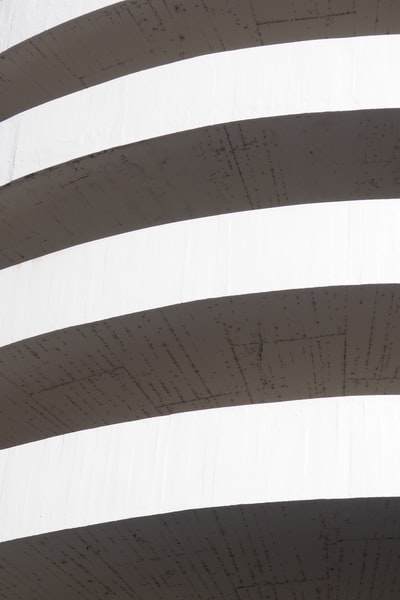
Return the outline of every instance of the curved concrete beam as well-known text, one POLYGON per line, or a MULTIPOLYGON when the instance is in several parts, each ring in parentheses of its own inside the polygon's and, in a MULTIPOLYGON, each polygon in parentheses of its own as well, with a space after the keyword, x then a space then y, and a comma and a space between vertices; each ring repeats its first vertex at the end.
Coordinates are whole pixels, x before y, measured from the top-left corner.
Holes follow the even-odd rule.
POLYGON ((33 106, 92 85, 139 70, 202 54, 268 44, 320 38, 395 33, 400 33, 398 3, 385 3, 374 0, 342 0, 336 8, 309 0, 299 0, 294 8, 278 0, 243 0, 233 3, 229 0, 196 1, 154 0, 150 3, 138 3, 133 0, 114 3, 110 0, 76 0, 69 2, 42 0, 27 2, 20 0, 3 0, 0 4, 0 53, 0 93, 1 99, 0 120, 33 106))
POLYGON ((77 246, 0 271, 0 288, 5 291, 0 295, 0 345, 4 346, 20 340, 68 327, 166 306, 209 298, 301 288, 382 283, 400 283, 400 203, 395 200, 372 200, 295 206, 217 216, 150 228, 77 246))
POLYGON ((101 598, 114 594, 121 600, 129 600, 134 597, 168 600, 172 597, 182 600, 195 596, 200 600, 208 600, 211 596, 221 599, 255 600, 259 598, 305 598, 315 600, 330 598, 363 598, 396 600, 400 583, 398 560, 400 529, 400 502, 398 498, 373 498, 369 499, 327 500, 257 504, 196 510, 132 519, 41 535, 0 544, 0 564, 2 568, 2 590, 8 600, 34 597, 67 600, 92 597, 101 598))
POLYGON ((144 420, 77 433, 0 451, 0 511, 2 515, 0 526, 0 540, 3 541, 111 521, 199 508, 256 503, 321 499, 384 497, 400 495, 400 406, 399 397, 377 397, 324 399, 210 410, 144 420))
POLYGON ((141 142, 77 160, 14 182, 0 190, 0 268, 73 245, 132 230, 168 222, 250 209, 292 204, 372 198, 392 198, 400 196, 398 141, 400 137, 399 110, 373 110, 365 111, 303 115, 251 120, 199 129, 141 142))
POLYGON ((26 175, 88 154, 158 136, 220 123, 292 114, 391 108, 400 108, 400 82, 397 76, 397 57, 400 51, 400 36, 379 36, 375 37, 327 40, 287 44, 222 53, 189 60, 127 76, 78 92, 24 112, 0 124, 0 185, 26 175))
POLYGON ((316 397, 375 394, 400 394, 399 362, 400 348, 400 285, 357 286, 306 289, 223 298, 179 305, 66 329, 27 340, 0 349, 0 447, 8 447, 82 429, 191 410, 316 397))
POLYGON ((300 40, 302 30, 306 30, 310 37, 305 39, 350 35, 387 33, 391 26, 395 28, 394 18, 397 13, 397 6, 380 6, 376 0, 344 0, 336 11, 317 7, 309 0, 303 0, 293 9, 273 0, 266 5, 259 0, 241 2, 242 6, 233 6, 225 0, 214 0, 212 4, 205 1, 200 7, 191 0, 179 3, 168 1, 153 0, 152 6, 138 6, 133 0, 124 2, 114 2, 110 0, 76 0, 72 3, 68 2, 61 3, 56 0, 37 0, 33 3, 27 4, 22 0, 2 0, 0 11, 2 26, 0 37, 0 52, 61 24, 73 20, 73 25, 77 28, 79 17, 87 17, 100 20, 106 16, 110 19, 121 13, 130 15, 132 21, 136 17, 137 32, 144 36, 147 27, 153 33, 153 37, 157 38, 157 27, 170 35, 176 26, 184 23, 190 31, 196 21, 202 36, 208 37, 208 46, 204 51, 211 52, 210 46, 218 37, 224 51, 229 38, 249 37, 253 42, 272 35, 275 42, 292 40, 294 35, 300 40), (210 19, 214 19, 214 35, 210 37, 210 30, 210 19), (97 13, 88 15, 92 10, 97 13))

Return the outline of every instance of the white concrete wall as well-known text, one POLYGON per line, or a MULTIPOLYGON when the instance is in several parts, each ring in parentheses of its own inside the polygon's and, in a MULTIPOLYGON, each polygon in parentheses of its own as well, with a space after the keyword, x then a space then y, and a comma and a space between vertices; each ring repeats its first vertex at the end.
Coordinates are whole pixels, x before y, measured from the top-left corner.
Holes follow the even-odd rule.
POLYGON ((22 339, 71 326, 164 306, 208 298, 297 288, 384 283, 400 283, 400 202, 396 200, 370 200, 294 206, 224 215, 159 226, 99 240, 50 254, 0 271, 0 345, 6 345, 22 339))
POLYGON ((400 53, 400 36, 387 36, 324 40, 278 45, 210 55, 152 69, 120 78, 52 101, 10 118, 0 124, 0 185, 45 168, 106 149, 176 132, 219 123, 279 115, 386 108, 400 108, 400 80, 398 76, 398 57, 400 53))
POLYGON ((40 33, 45 30, 56 26, 87 13, 115 3, 110 0, 0 0, 0 52, 4 52, 8 48, 40 33))
POLYGON ((362 398, 352 397, 296 401, 274 404, 208 410, 143 420, 79 432, 0 451, 0 541, 64 529, 134 517, 197 508, 251 503, 331 498, 350 498, 400 496, 400 396, 376 396, 362 398))

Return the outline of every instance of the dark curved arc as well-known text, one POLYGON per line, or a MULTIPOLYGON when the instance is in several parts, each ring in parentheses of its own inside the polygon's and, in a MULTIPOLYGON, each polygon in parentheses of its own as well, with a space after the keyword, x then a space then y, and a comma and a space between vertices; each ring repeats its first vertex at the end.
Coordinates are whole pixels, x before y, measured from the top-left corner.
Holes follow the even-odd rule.
POLYGON ((364 499, 316 500, 207 508, 99 524, 21 539, 0 544, 0 564, 2 572, 2 589, 9 600, 32 597, 57 598, 61 600, 78 600, 91 597, 102 598, 112 593, 123 600, 134 597, 165 600, 170 598, 208 600, 211 596, 218 600, 234 599, 253 600, 260 598, 306 598, 310 600, 346 597, 397 600, 400 583, 398 556, 400 549, 400 498, 369 498, 364 499))
POLYGON ((400 351, 400 285, 368 285, 294 290, 229 297, 183 304, 69 328, 20 342, 0 349, 1 448, 82 429, 156 416, 209 408, 319 397, 400 393, 399 359, 400 351))
POLYGON ((400 160, 398 149, 400 133, 399 109, 388 109, 267 118, 223 124, 157 138, 87 156, 31 175, 0 188, 0 267, 5 267, 74 245, 133 230, 181 220, 260 208, 317 202, 400 197, 400 160))
POLYGON ((396 2, 384 8, 377 0, 364 0, 356 4, 351 0, 345 0, 330 6, 310 0, 296 1, 296 9, 280 0, 242 0, 238 1, 226 0, 155 0, 148 2, 125 0, 71 20, 12 47, 0 55, 0 121, 37 105, 76 91, 126 74, 183 59, 210 53, 269 44, 324 38, 383 34, 400 32, 400 10, 396 2))

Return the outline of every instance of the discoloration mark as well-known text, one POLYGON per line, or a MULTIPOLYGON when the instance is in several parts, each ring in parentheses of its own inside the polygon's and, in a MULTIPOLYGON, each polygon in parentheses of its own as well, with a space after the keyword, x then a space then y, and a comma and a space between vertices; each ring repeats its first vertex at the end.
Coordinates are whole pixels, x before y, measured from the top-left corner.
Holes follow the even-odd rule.
POLYGON ((1 399, 0 439, 3 447, 79 429, 190 410, 274 401, 343 395, 400 393, 400 286, 384 285, 287 291, 194 302, 121 317, 59 331, 0 349, 0 391, 1 399))

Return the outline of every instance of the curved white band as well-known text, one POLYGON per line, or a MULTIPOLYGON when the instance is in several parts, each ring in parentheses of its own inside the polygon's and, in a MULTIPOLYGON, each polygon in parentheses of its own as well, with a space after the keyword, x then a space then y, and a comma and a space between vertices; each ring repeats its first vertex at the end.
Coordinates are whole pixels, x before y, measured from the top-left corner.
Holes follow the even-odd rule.
POLYGON ((11 267, 0 272, 0 345, 4 346, 16 341, 63 328, 169 305, 209 298, 288 289, 380 283, 400 283, 400 204, 398 200, 371 200, 294 206, 231 214, 166 225, 119 235, 74 247, 11 267))
POLYGON ((126 76, 47 103, 15 116, 0 124, 0 185, 34 172, 86 155, 158 136, 220 123, 281 115, 400 107, 400 81, 397 76, 400 36, 374 36, 361 38, 321 40, 255 48, 200 57, 126 76))
POLYGON ((0 451, 0 541, 97 523, 195 508, 228 505, 327 498, 400 496, 400 398, 396 396, 375 396, 293 401, 284 403, 209 410, 144 420, 75 433, 0 451))

